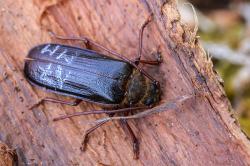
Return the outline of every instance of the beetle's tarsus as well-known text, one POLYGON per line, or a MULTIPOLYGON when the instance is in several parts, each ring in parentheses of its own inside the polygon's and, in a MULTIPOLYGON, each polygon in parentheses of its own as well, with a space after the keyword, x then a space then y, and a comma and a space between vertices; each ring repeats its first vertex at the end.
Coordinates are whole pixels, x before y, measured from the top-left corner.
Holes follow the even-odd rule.
POLYGON ((80 150, 84 152, 86 149, 89 138, 88 134, 85 134, 83 140, 81 144, 80 150))
POLYGON ((133 158, 135 159, 139 159, 139 142, 136 138, 136 140, 134 140, 133 145, 133 154, 134 152, 133 158))

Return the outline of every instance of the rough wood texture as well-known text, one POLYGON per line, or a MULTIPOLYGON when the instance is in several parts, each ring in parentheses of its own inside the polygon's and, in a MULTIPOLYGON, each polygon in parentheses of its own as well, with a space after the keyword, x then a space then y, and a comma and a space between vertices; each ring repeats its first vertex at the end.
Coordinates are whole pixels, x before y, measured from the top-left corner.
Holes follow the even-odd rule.
POLYGON ((13 166, 17 160, 15 151, 12 149, 11 149, 5 144, 0 141, 0 166, 13 166))
MULTIPOLYGON (((217 75, 213 71, 211 62, 192 33, 181 24, 175 1, 153 0, 105 0, 101 1, 89 0, 53 0, 36 0, 32 2, 25 0, 6 0, 0 2, 0 75, 0 139, 17 149, 20 163, 30 164, 34 163, 48 165, 96 165, 100 164, 113 165, 250 165, 250 145, 247 139, 231 116, 231 108, 217 75), (46 96, 64 99, 66 98, 52 94, 33 87, 25 80, 22 72, 25 57, 29 49, 38 44, 52 41, 47 31, 49 29, 58 34, 79 36, 85 35, 106 46, 131 58, 137 54, 139 28, 148 16, 151 11, 154 15, 154 21, 146 28, 144 41, 143 58, 153 58, 150 53, 160 47, 164 61, 158 69, 147 67, 162 84, 163 98, 159 109, 164 109, 164 103, 171 99, 191 93, 196 89, 202 89, 208 92, 179 104, 178 109, 168 109, 162 112, 142 119, 130 120, 129 122, 140 141, 140 160, 134 160, 130 141, 125 135, 123 130, 116 121, 110 122, 92 134, 87 151, 83 153, 79 149, 84 132, 89 126, 85 122, 106 116, 84 116, 56 122, 51 121, 55 117, 69 113, 100 108, 95 105, 84 103, 76 107, 63 106, 59 104, 47 103, 29 111, 28 107, 46 96)), ((70 43, 77 45, 83 45, 80 43, 70 43)))

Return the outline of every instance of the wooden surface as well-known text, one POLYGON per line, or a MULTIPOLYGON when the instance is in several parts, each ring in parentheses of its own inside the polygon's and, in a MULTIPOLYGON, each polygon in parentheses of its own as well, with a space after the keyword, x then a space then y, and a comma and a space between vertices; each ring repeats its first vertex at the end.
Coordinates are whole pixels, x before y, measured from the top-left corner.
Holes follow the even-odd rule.
MULTIPOLYGON (((250 165, 250 159, 249 141, 240 130, 234 118, 231 117, 231 108, 218 77, 213 71, 211 62, 191 32, 181 25, 180 18, 174 1, 154 0, 104 0, 100 1, 90 0, 36 0, 32 1, 22 0, 1 0, 0 5, 0 120, 0 139, 16 150, 18 154, 20 164, 67 165, 99 165, 103 164, 110 165, 250 165), (152 68, 146 68, 161 82, 163 95, 159 108, 163 109, 166 102, 177 97, 191 93, 197 88, 209 92, 181 103, 176 109, 170 109, 148 117, 129 121, 132 127, 140 141, 140 160, 134 160, 130 140, 116 121, 110 122, 92 134, 87 151, 83 153, 79 149, 84 131, 91 126, 85 123, 105 116, 92 115, 73 118, 57 122, 51 120, 57 116, 78 111, 100 109, 98 106, 86 103, 76 107, 71 107, 58 104, 46 103, 32 110, 27 108, 46 96, 64 99, 66 98, 49 93, 31 86, 25 79, 23 75, 24 59, 29 49, 38 44, 52 41, 59 42, 51 39, 47 30, 51 30, 57 34, 78 36, 85 35, 111 49, 121 53, 130 58, 136 57, 138 45, 138 35, 140 27, 148 16, 151 11, 154 18, 145 31, 143 58, 147 59, 152 58, 151 52, 156 51, 159 46, 163 57, 163 62, 160 67, 152 68)), ((82 46, 84 44, 75 42, 70 44, 82 46)))
POLYGON ((7 145, 0 141, 0 166, 12 166, 17 163, 14 162, 17 162, 16 155, 14 150, 9 148, 7 145))

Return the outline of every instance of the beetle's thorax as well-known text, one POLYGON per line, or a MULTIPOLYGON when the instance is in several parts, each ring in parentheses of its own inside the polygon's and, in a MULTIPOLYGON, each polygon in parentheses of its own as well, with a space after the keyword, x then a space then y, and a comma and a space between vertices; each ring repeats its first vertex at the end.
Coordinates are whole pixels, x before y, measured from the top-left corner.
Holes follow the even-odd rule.
POLYGON ((159 102, 160 98, 160 90, 158 86, 146 77, 140 72, 136 69, 134 69, 127 83, 126 87, 126 91, 123 102, 123 105, 126 106, 132 107, 133 106, 150 106, 154 105, 159 102))

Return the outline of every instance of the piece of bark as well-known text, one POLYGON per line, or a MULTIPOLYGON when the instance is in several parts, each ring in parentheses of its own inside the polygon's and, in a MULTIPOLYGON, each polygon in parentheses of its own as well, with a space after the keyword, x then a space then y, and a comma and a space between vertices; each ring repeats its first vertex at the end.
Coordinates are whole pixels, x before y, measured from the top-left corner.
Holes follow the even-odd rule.
POLYGON ((17 156, 14 150, 9 148, 7 145, 0 141, 0 166, 14 166, 16 164, 17 160, 17 156))
MULTIPOLYGON (((250 144, 232 116, 230 104, 218 79, 212 68, 212 63, 203 50, 193 33, 181 24, 175 1, 147 0, 142 1, 128 0, 113 1, 109 0, 102 1, 88 0, 53 0, 34 0, 33 2, 22 0, 0 1, 0 32, 1 36, 0 45, 0 95, 0 139, 16 147, 20 164, 67 165, 203 165, 250 165, 249 150, 250 144), (84 132, 90 127, 85 121, 92 121, 106 116, 95 115, 77 117, 53 123, 52 119, 64 114, 101 108, 93 104, 83 103, 76 107, 71 107, 58 104, 47 103, 31 110, 27 108, 47 96, 62 99, 66 98, 36 88, 30 85, 23 76, 23 66, 25 57, 29 49, 38 44, 51 41, 48 30, 67 36, 87 36, 95 41, 132 59, 136 56, 138 45, 138 35, 140 27, 152 11, 153 20, 146 29, 143 41, 143 59, 155 58, 150 54, 159 47, 163 58, 163 63, 158 67, 149 67, 145 69, 161 82, 163 96, 159 107, 164 109, 164 104, 172 99, 192 93, 196 90, 205 91, 203 95, 199 95, 179 104, 177 109, 171 109, 140 119, 130 120, 129 122, 140 141, 140 160, 132 160, 133 154, 130 140, 125 134, 118 122, 114 121, 108 123, 91 134, 89 143, 86 152, 80 152, 80 146, 84 132)), ((84 47, 82 43, 69 43, 84 47)))

